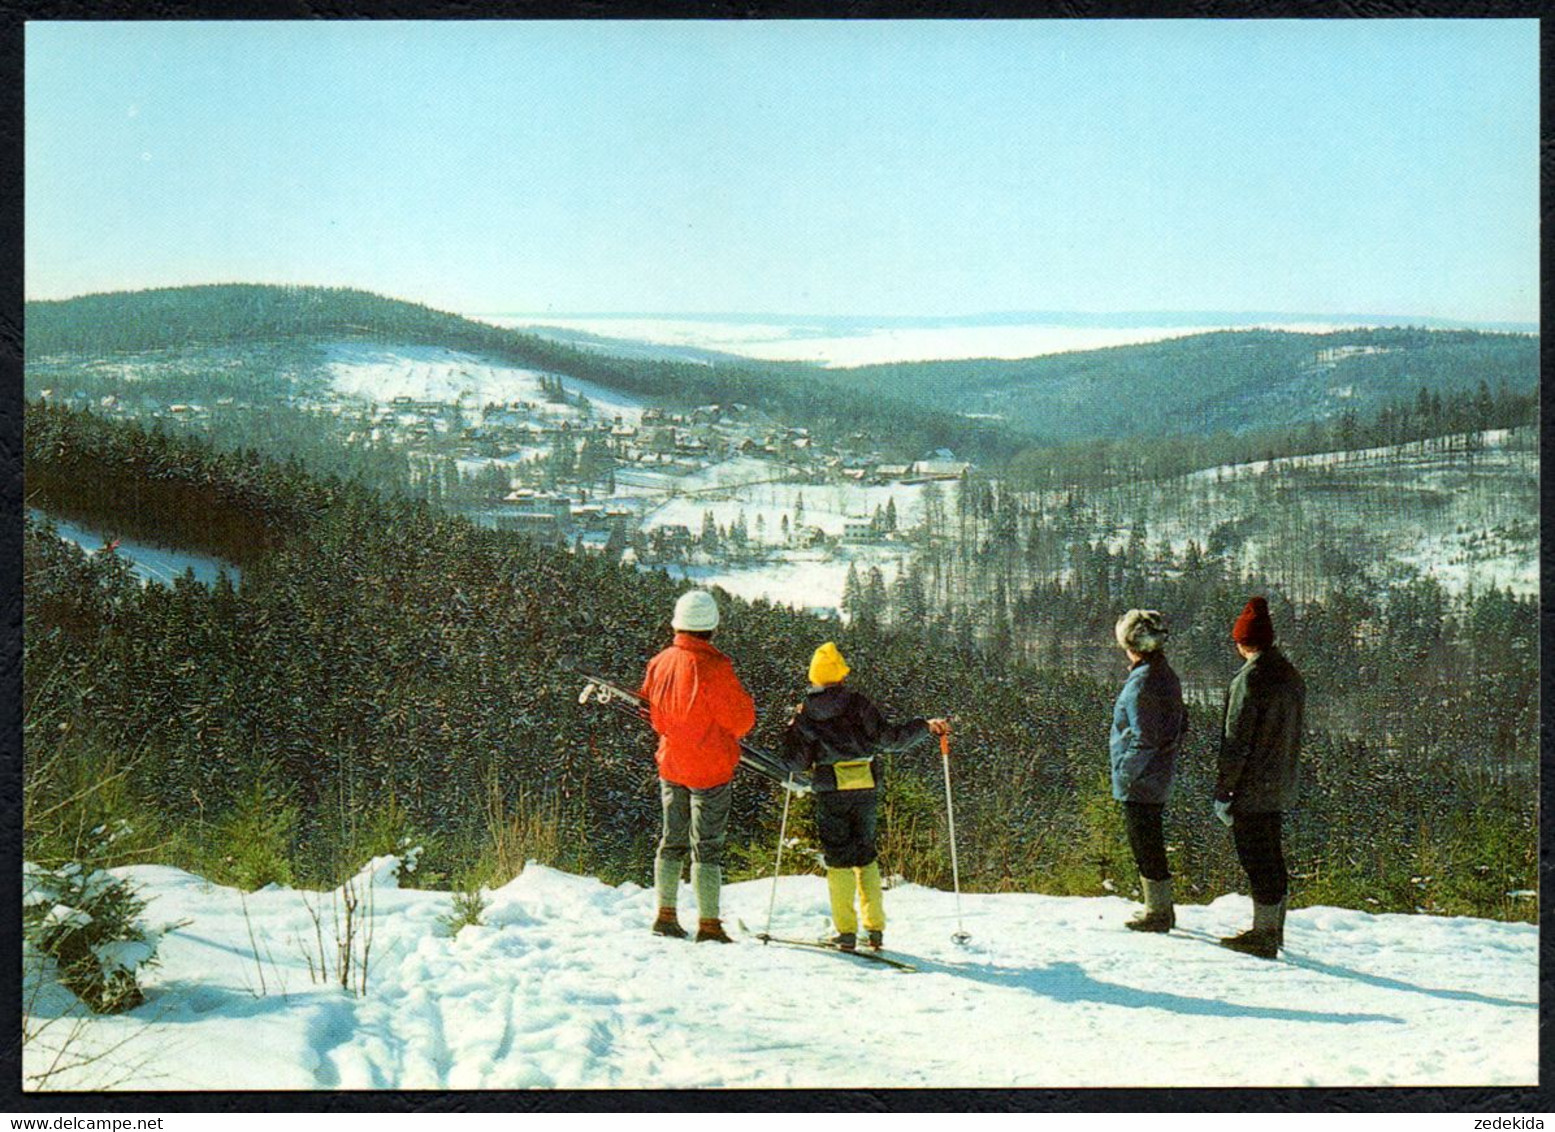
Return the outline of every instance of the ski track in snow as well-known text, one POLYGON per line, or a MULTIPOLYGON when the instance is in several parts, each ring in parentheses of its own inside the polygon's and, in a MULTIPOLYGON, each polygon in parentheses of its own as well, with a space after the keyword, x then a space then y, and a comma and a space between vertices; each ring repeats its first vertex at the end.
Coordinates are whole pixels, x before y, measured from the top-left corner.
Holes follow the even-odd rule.
MULTIPOLYGON (((725 888, 724 921, 745 938, 731 947, 651 936, 654 894, 632 883, 616 887, 534 865, 490 898, 481 923, 448 938, 449 893, 394 888, 392 858, 373 862, 375 923, 367 997, 310 982, 303 953, 317 948, 308 903, 322 911, 326 948, 333 949, 330 895, 271 888, 244 896, 169 867, 123 869, 150 898, 147 920, 190 920, 162 942, 159 967, 145 974, 148 1002, 126 1016, 93 1020, 84 1040, 107 1045, 136 1026, 144 1029, 112 1062, 135 1073, 122 1087, 149 1089, 461 1089, 524 1088, 1286 1086, 1531 1084, 1537 1073, 1537 932, 1533 925, 1310 908, 1290 913, 1286 959, 1272 963, 1222 950, 1214 939, 1245 927, 1250 905, 1245 895, 1179 907, 1179 930, 1169 937, 1134 935, 1121 926, 1134 906, 1124 899, 962 894, 967 947, 950 942, 958 921, 952 894, 908 885, 887 892, 888 943, 919 968, 912 974, 825 952, 762 945, 771 882, 750 881, 725 888)), ((789 875, 780 882, 772 933, 811 939, 828 928, 824 879, 789 875)), ((691 890, 682 885, 681 921, 694 922, 691 890)), ((62 1083, 88 1088, 101 1063, 62 1083)), ((23 1054, 29 1069, 45 1054, 36 1043, 23 1054)))

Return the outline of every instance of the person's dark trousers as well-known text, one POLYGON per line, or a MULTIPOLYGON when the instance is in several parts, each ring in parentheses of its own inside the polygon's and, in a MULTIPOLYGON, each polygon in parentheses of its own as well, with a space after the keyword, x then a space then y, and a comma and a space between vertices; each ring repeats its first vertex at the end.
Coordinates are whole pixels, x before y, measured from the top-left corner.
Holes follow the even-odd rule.
POLYGON ((876 859, 876 789, 845 791, 818 791, 814 795, 818 837, 822 845, 826 865, 830 868, 857 868, 867 866, 876 859))
POLYGON ((1163 824, 1164 804, 1155 804, 1124 801, 1123 806, 1128 839, 1137 866, 1142 877, 1156 881, 1165 881, 1171 878, 1164 839, 1163 824))
POLYGON ((1277 905, 1285 898, 1288 888, 1288 874, 1281 843, 1282 813, 1234 814, 1232 833, 1239 860, 1248 877, 1254 902, 1263 905, 1277 905))

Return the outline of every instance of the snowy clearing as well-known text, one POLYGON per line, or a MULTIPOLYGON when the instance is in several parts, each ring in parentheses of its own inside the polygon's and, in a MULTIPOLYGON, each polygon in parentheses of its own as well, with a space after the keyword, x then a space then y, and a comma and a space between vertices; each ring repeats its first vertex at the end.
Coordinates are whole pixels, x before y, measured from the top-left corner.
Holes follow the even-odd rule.
MULTIPOLYGON (((783 470, 777 465, 757 460, 734 459, 678 480, 673 495, 650 514, 643 525, 646 530, 669 525, 685 525, 695 534, 701 530, 704 513, 710 510, 719 526, 731 525, 743 511, 754 538, 758 516, 762 521, 768 544, 779 543, 783 517, 823 530, 828 536, 842 537, 849 519, 869 519, 877 509, 894 503, 899 530, 908 530, 922 523, 925 484, 811 484, 800 482, 776 482, 783 470), (726 469, 732 478, 745 471, 745 479, 718 477, 726 469)), ((959 486, 954 481, 935 484, 943 509, 953 515, 959 486)))
POLYGON ((849 568, 856 565, 861 579, 867 579, 870 568, 879 568, 886 586, 895 581, 908 554, 905 550, 882 547, 849 547, 841 556, 818 551, 783 551, 767 562, 748 566, 732 564, 706 565, 663 565, 668 575, 705 587, 718 587, 746 601, 764 600, 798 609, 832 614, 840 612, 849 568))
MULTIPOLYGON (((322 910, 324 946, 332 947, 331 896, 273 887, 247 896, 166 866, 120 869, 149 899, 148 922, 188 920, 162 942, 161 966, 143 975, 148 1001, 127 1015, 92 1020, 73 1035, 75 1054, 125 1043, 108 1057, 50 1079, 51 1088, 227 1089, 715 1088, 720 1087, 960 1087, 1518 1085, 1538 1079, 1537 928, 1526 924, 1307 908, 1290 913, 1287 959, 1272 963, 1222 950, 1212 939, 1247 925, 1246 896, 1179 908, 1179 930, 1169 937, 1135 935, 1121 925, 1132 906, 1122 899, 962 894, 967 948, 949 941, 958 919, 953 894, 906 885, 887 892, 887 942, 919 967, 908 974, 841 955, 762 945, 771 882, 754 880, 725 888, 725 922, 743 938, 733 947, 652 937, 653 893, 631 883, 615 887, 535 865, 490 897, 481 925, 447 936, 450 893, 397 889, 393 857, 369 865, 374 924, 367 997, 310 982, 305 953, 318 950, 307 902, 322 910), (855 1038, 861 1056, 838 1057, 839 1034, 855 1038)), ((790 875, 779 885, 773 933, 812 939, 828 922, 823 878, 790 875)), ((53 983, 28 982, 32 1030, 60 1012, 66 996, 53 983)), ((24 1047, 24 1072, 35 1075, 49 1062, 49 1044, 72 1031, 62 1018, 24 1047)), ((693 917, 690 886, 682 886, 681 919, 693 917)))
MULTIPOLYGON (((908 531, 923 522, 926 485, 896 483, 881 485, 774 482, 784 469, 772 462, 741 457, 719 463, 675 482, 676 493, 651 507, 641 525, 645 531, 679 524, 696 536, 701 532, 705 515, 711 513, 716 524, 727 528, 743 516, 752 546, 769 548, 770 559, 756 564, 686 562, 666 567, 672 576, 723 589, 746 600, 763 599, 801 609, 836 611, 841 607, 848 570, 856 564, 861 578, 877 567, 888 586, 919 551, 907 543, 886 541, 846 543, 832 550, 783 548, 784 528, 814 527, 835 539, 844 537, 849 520, 869 519, 876 511, 894 505, 899 530, 908 531)), ((960 484, 942 481, 933 485, 941 500, 942 513, 954 513, 960 484)), ((618 487, 629 487, 624 477, 617 476, 618 487)))
MULTIPOLYGON (((536 411, 560 418, 576 418, 581 414, 572 406, 546 403, 540 387, 541 371, 510 366, 442 347, 405 344, 386 346, 360 342, 336 342, 325 348, 325 368, 334 389, 343 396, 387 403, 400 396, 417 401, 466 404, 471 407, 522 400, 537 404, 536 411)), ((581 393, 588 398, 596 416, 617 417, 640 424, 642 405, 623 393, 566 376, 562 385, 568 394, 581 393)))

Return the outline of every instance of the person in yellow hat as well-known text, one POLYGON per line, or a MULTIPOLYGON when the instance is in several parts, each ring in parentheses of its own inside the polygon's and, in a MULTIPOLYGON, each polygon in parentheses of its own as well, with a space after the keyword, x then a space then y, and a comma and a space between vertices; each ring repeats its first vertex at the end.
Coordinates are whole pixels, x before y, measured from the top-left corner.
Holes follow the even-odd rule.
POLYGON ((795 769, 811 772, 818 837, 824 850, 833 920, 837 934, 830 942, 846 951, 856 949, 859 917, 855 907, 855 893, 859 895, 868 945, 875 950, 882 948, 885 920, 876 842, 876 813, 882 766, 874 758, 879 753, 909 750, 930 737, 949 733, 946 720, 917 718, 900 724, 889 723, 870 699, 843 684, 851 670, 834 642, 826 642, 815 651, 808 672, 810 686, 805 699, 796 709, 784 737, 785 754, 795 769))

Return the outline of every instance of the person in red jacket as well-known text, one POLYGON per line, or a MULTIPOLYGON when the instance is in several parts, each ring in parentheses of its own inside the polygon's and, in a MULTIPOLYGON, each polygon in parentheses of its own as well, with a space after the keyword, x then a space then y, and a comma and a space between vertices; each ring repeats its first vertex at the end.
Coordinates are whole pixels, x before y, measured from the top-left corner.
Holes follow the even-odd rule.
POLYGON ((731 781, 740 756, 739 740, 755 726, 754 703, 735 674, 731 660, 709 642, 719 622, 718 606, 710 593, 695 589, 678 598, 672 621, 674 643, 650 660, 639 693, 650 705, 650 722, 660 737, 657 754, 664 825, 654 864, 658 911, 652 932, 680 939, 688 934, 679 924, 676 908, 682 863, 689 853, 691 881, 698 902, 699 926, 695 941, 732 942, 722 928, 719 909, 722 876, 721 859, 732 795, 731 781))

